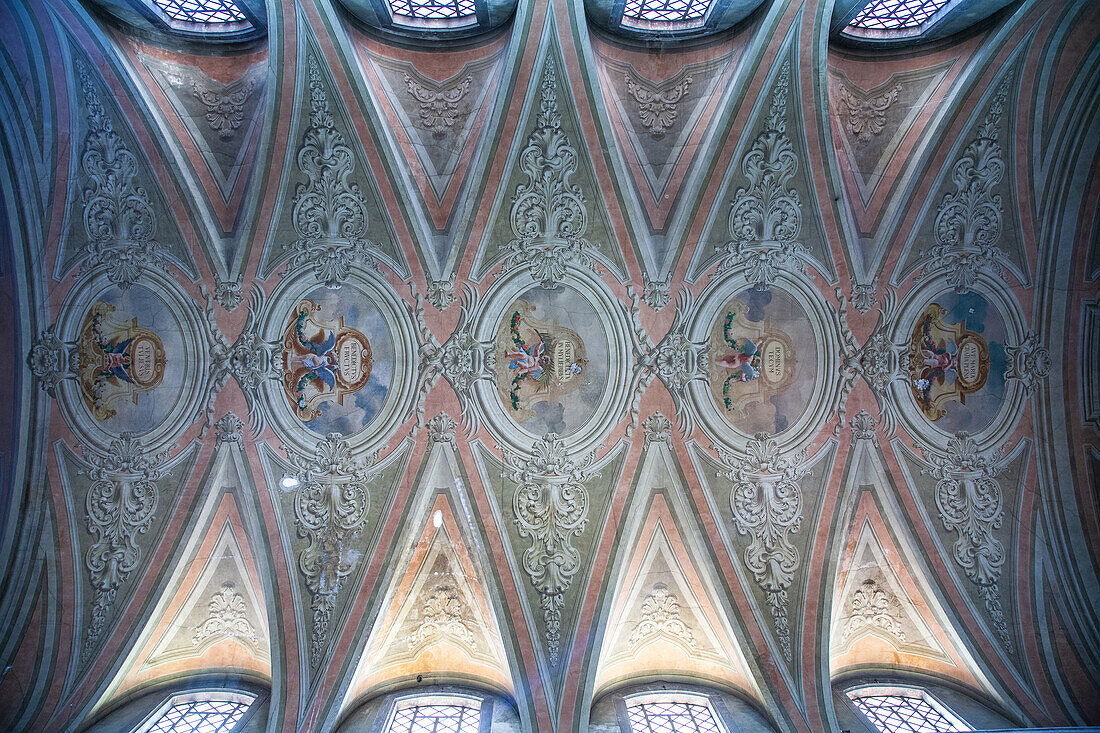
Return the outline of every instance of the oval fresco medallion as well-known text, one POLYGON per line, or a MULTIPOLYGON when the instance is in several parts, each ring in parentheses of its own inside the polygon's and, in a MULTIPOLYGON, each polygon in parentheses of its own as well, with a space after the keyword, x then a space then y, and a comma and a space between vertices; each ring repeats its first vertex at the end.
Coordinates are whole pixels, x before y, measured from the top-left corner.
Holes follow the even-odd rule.
POLYGON ((607 338, 593 305, 576 291, 563 285, 552 289, 532 288, 521 294, 506 310, 495 334, 495 379, 497 391, 506 414, 520 425, 536 435, 551 433, 566 435, 579 429, 594 413, 608 382, 609 360, 607 338))
POLYGON ((146 288, 136 285, 125 291, 109 290, 92 303, 82 317, 77 338, 78 382, 81 401, 91 416, 110 432, 148 432, 160 424, 177 402, 183 387, 185 368, 185 352, 180 323, 162 299, 146 288))
POLYGON ((1004 348, 1005 326, 1002 315, 985 297, 973 292, 962 294, 948 292, 937 297, 924 308, 907 334, 908 348, 904 361, 909 381, 908 390, 922 414, 939 428, 950 433, 959 431, 976 432, 990 425, 1002 406, 1005 390, 1006 353, 1004 348))
POLYGON ((774 288, 769 290, 748 289, 734 296, 719 312, 710 334, 708 377, 709 388, 720 412, 731 425, 749 434, 761 432, 777 434, 796 422, 811 400, 815 383, 818 345, 807 311, 787 293, 774 288))
POLYGON ((378 308, 362 293, 350 286, 335 291, 320 287, 302 297, 287 318, 281 335, 282 355, 282 391, 292 412, 309 429, 323 435, 334 432, 349 436, 359 432, 370 423, 384 403, 393 379, 394 349, 391 332, 378 308))

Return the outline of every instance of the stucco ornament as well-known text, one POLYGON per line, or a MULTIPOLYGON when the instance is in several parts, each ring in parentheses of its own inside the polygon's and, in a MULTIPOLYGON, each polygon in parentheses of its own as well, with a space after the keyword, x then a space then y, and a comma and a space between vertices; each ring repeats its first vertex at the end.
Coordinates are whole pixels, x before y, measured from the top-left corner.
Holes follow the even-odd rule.
POLYGON ((455 281, 455 276, 453 273, 449 278, 429 281, 427 297, 428 301, 438 310, 444 310, 448 308, 457 301, 454 293, 455 281))
POLYGON ((313 617, 310 641, 310 663, 315 668, 321 662, 328 639, 330 622, 340 590, 357 565, 357 557, 351 544, 364 527, 369 505, 368 481, 371 467, 376 462, 376 454, 361 459, 352 456, 350 446, 340 433, 331 433, 318 442, 313 456, 302 456, 285 447, 288 458, 295 468, 298 484, 294 496, 294 515, 298 536, 309 542, 299 553, 298 565, 310 594, 313 617))
POLYGON ((765 128, 755 139, 741 161, 740 168, 749 185, 738 189, 733 199, 729 216, 729 227, 732 238, 725 246, 725 254, 720 261, 716 275, 735 269, 743 269, 749 283, 759 290, 767 289, 774 283, 781 269, 794 269, 805 274, 804 247, 798 240, 801 229, 802 215, 799 194, 789 185, 800 165, 786 130, 786 120, 790 81, 790 61, 785 61, 781 69, 774 88, 765 128))
POLYGON ((844 121, 847 132, 858 140, 865 142, 880 134, 884 129, 887 110, 896 100, 902 88, 900 83, 895 85, 885 92, 877 95, 869 94, 850 86, 841 86, 839 92, 840 100, 845 110, 844 121))
POLYGON ((847 641, 865 629, 877 629, 887 633, 903 644, 906 640, 906 635, 902 627, 898 600, 879 585, 875 579, 867 578, 854 592, 851 600, 850 613, 845 622, 841 636, 841 642, 847 641))
POLYGON ((546 629, 547 652, 551 663, 557 666, 560 654, 562 615, 564 596, 580 567, 581 556, 572 541, 583 533, 588 519, 588 493, 584 484, 598 475, 593 469, 594 453, 577 463, 569 457, 563 441, 552 433, 534 442, 530 455, 522 456, 504 452, 506 467, 503 476, 519 484, 513 497, 514 520, 520 536, 530 542, 522 556, 522 566, 539 595, 546 629))
POLYGON ((1028 392, 1033 392, 1040 382, 1047 378, 1051 365, 1051 357, 1048 349, 1042 345, 1034 332, 1028 334, 1018 346, 1006 345, 1005 349, 1009 359, 1009 364, 1005 375, 1007 379, 1019 380, 1028 392))
POLYGON ((428 129, 434 132, 442 133, 454 125, 459 116, 458 105, 469 91, 473 80, 473 76, 467 76, 454 84, 438 89, 432 88, 405 72, 404 79, 408 93, 419 102, 419 115, 421 123, 428 129))
POLYGON ((877 305, 877 279, 870 283, 857 283, 853 282, 851 292, 851 302, 854 308, 863 315, 867 313, 877 305))
POLYGON ((231 442, 243 447, 243 435, 244 423, 234 412, 228 412, 215 423, 215 435, 217 444, 231 442))
POLYGON ((774 630, 784 656, 789 662, 792 658, 787 592, 801 563, 799 551, 792 543, 791 536, 800 530, 803 517, 803 495, 798 481, 809 472, 806 449, 788 456, 781 455, 778 445, 773 437, 760 432, 747 444, 743 456, 719 446, 714 446, 725 469, 720 475, 734 482, 730 500, 736 530, 740 535, 749 537, 750 541, 743 554, 743 561, 757 584, 765 594, 772 616, 774 630))
POLYGON ((429 443, 445 443, 455 446, 455 430, 457 423, 445 412, 441 412, 436 415, 427 421, 429 443))
POLYGON ((662 583, 657 583, 644 598, 641 605, 641 619, 629 636, 628 645, 633 650, 655 636, 664 636, 694 651, 697 645, 693 634, 681 617, 681 608, 678 598, 662 583))
POLYGON ((663 136, 672 126, 678 117, 677 105, 687 94, 693 81, 692 76, 676 77, 658 85, 650 83, 628 70, 625 76, 627 91, 636 103, 639 120, 644 128, 655 138, 663 136))
POLYGON ((83 458, 88 467, 85 473, 92 482, 85 500, 85 525, 94 540, 85 553, 84 559, 93 590, 91 616, 83 648, 83 658, 88 658, 103 633, 108 613, 119 589, 143 558, 138 538, 148 530, 158 505, 159 495, 157 481, 162 477, 169 459, 169 450, 147 456, 141 441, 133 433, 125 433, 111 441, 106 451, 102 452, 87 447, 83 448, 83 458))
POLYGON ((945 194, 937 210, 934 225, 934 234, 936 242, 922 271, 922 277, 941 273, 958 294, 970 291, 981 274, 1002 278, 1004 254, 997 246, 1003 225, 1004 210, 1002 197, 993 191, 1003 177, 1005 166, 1002 149, 998 141, 998 131, 1008 92, 1010 76, 1006 75, 997 90, 976 135, 953 166, 951 180, 957 190, 945 194))
POLYGON ((415 629, 406 639, 409 649, 417 649, 445 638, 453 639, 472 651, 476 651, 477 645, 472 629, 477 624, 470 618, 469 610, 454 584, 453 578, 445 577, 442 582, 435 586, 425 598, 421 609, 420 620, 415 629))
POLYGON ((644 447, 648 449, 652 443, 663 443, 671 447, 672 435, 672 423, 666 416, 659 412, 656 412, 641 422, 644 432, 644 447))
POLYGON ((306 176, 306 182, 296 185, 292 214, 293 226, 299 238, 289 246, 293 253, 287 265, 287 273, 301 267, 311 268, 317 279, 330 289, 337 289, 349 279, 351 268, 356 265, 376 269, 377 265, 369 250, 377 246, 366 238, 369 216, 361 187, 350 179, 355 169, 354 153, 342 134, 336 129, 316 56, 310 54, 308 58, 310 109, 309 125, 296 158, 298 170, 306 176))
POLYGON ((656 280, 651 279, 647 274, 643 273, 643 281, 644 285, 642 297, 643 301, 650 307, 658 311, 662 310, 670 301, 670 292, 672 273, 668 273, 664 278, 656 280))
POLYGON ((69 368, 71 350, 76 348, 62 341, 55 333, 55 326, 51 325, 35 339, 27 358, 27 363, 33 376, 48 395, 56 398, 57 385, 64 379, 76 376, 69 368))
POLYGON ((850 426, 852 430, 854 440, 871 440, 876 447, 878 446, 878 439, 876 429, 876 419, 864 410, 860 410, 850 421, 850 426))
POLYGON ((243 275, 239 274, 235 280, 224 280, 215 272, 215 285, 214 298, 225 310, 230 311, 234 310, 242 301, 243 275))
POLYGON ((977 585, 996 632, 1006 652, 1012 653, 1013 643, 1003 611, 998 584, 1005 559, 1004 545, 993 533, 1003 525, 1004 513, 1002 490, 996 478, 1004 455, 1003 447, 983 453, 979 451, 976 442, 966 433, 960 432, 948 440, 946 453, 922 447, 922 455, 931 468, 925 471, 937 480, 935 499, 938 512, 945 529, 958 534, 951 555, 970 581, 977 585))
POLYGON ((192 645, 197 646, 214 637, 230 638, 255 644, 257 640, 255 628, 246 616, 246 606, 244 598, 231 582, 222 583, 221 589, 212 596, 208 606, 208 615, 195 631, 192 638, 192 645))
POLYGON ((419 390, 416 410, 418 428, 422 420, 424 400, 441 375, 451 385, 459 401, 462 419, 466 421, 468 430, 476 431, 481 421, 473 391, 475 383, 482 379, 492 379, 495 362, 495 351, 491 341, 480 341, 473 337, 468 314, 477 309, 477 292, 467 284, 459 317, 451 336, 441 345, 424 319, 423 298, 414 292, 415 303, 411 308, 417 331, 418 376, 419 390))
POLYGON ((148 268, 166 269, 167 261, 156 238, 156 216, 146 190, 137 184, 138 161, 118 134, 105 110, 85 65, 78 63, 78 73, 88 112, 88 128, 80 158, 80 166, 85 184, 82 190, 83 222, 86 235, 84 271, 103 267, 109 281, 123 289, 128 289, 148 268))
POLYGON ((245 324, 236 340, 231 344, 220 331, 214 318, 213 299, 201 288, 206 301, 203 318, 212 361, 212 366, 206 400, 207 425, 203 429, 203 434, 212 420, 215 398, 231 376, 237 382, 245 398, 248 412, 247 416, 254 432, 261 431, 266 421, 259 395, 261 384, 266 380, 281 378, 278 362, 280 346, 278 341, 267 341, 261 338, 257 326, 258 318, 264 307, 265 297, 260 287, 254 287, 251 293, 245 324))
POLYGON ((221 139, 229 140, 242 123, 244 104, 255 89, 255 80, 239 80, 220 89, 214 89, 198 81, 193 82, 193 94, 205 109, 205 119, 212 129, 216 131, 221 139))
POLYGON ((507 254, 502 267, 502 274, 523 266, 543 287, 551 288, 563 278, 570 264, 597 269, 589 251, 591 244, 583 237, 587 227, 586 199, 581 187, 569 180, 578 171, 579 155, 563 129, 557 94, 557 72, 554 60, 550 58, 546 61, 540 86, 540 104, 535 126, 520 154, 519 167, 528 180, 517 186, 512 198, 510 224, 514 237, 504 248, 507 254))
POLYGON ((628 286, 628 294, 632 300, 630 312, 633 335, 633 349, 635 358, 634 395, 631 406, 632 424, 636 424, 641 395, 656 376, 662 381, 672 396, 681 426, 689 433, 693 422, 688 410, 684 409, 686 390, 691 381, 707 379, 708 351, 709 345, 706 340, 693 341, 687 336, 688 324, 687 314, 694 313, 694 299, 689 290, 682 290, 678 297, 676 310, 671 327, 659 344, 655 344, 641 324, 639 300, 632 288, 628 286))

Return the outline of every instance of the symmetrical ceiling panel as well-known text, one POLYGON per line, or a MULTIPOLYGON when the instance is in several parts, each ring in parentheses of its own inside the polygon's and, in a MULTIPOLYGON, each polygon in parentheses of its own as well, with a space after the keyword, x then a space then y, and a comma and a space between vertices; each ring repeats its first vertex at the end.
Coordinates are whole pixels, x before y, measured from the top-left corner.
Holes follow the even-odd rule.
MULTIPOLYGON (((135 31, 123 0, 96 0, 106 15, 70 0, 14 0, 0 7, 0 226, 0 317, 18 355, 0 383, 0 728, 18 730, 133 729, 159 710, 183 721, 240 714, 250 730, 315 731, 445 724, 536 731, 603 730, 611 718, 664 731, 685 714, 700 731, 747 721, 779 731, 859 730, 869 716, 979 715, 986 726, 1100 724, 1100 504, 1100 220, 1100 24, 1084 3, 1020 0, 966 33, 886 51, 840 38, 832 2, 629 3, 601 9, 553 0, 507 3, 272 2, 243 4, 259 38, 230 44, 135 31), (960 709, 944 712, 913 690, 926 683, 952 690, 960 709), (699 34, 618 32, 620 26, 674 22, 699 34), (232 688, 202 708, 190 692, 232 688), (404 35, 399 17, 429 24, 404 35)), ((937 3, 879 2, 835 9, 861 27, 915 24, 937 3)), ((171 3, 172 13, 231 12, 237 4, 171 3)))

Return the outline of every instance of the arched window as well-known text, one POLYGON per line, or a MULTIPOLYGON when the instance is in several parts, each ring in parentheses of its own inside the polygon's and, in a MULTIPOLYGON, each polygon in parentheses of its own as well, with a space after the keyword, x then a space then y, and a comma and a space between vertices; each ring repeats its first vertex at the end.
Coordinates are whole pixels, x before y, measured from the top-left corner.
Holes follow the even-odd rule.
POLYGON ((882 733, 943 733, 969 731, 973 729, 923 689, 907 687, 867 687, 849 691, 848 696, 856 708, 882 733))
POLYGON ((915 29, 919 31, 936 20, 938 12, 949 4, 951 0, 870 0, 849 23, 850 28, 881 30, 894 30, 915 29))
POLYGON ((395 703, 393 712, 385 729, 386 733, 478 733, 481 719, 482 700, 473 696, 449 694, 450 695, 425 695, 401 699, 395 703))
POLYGON ((662 693, 637 694, 626 698, 626 705, 631 733, 725 733, 712 709, 708 697, 686 693, 662 693))
POLYGON ((714 0, 626 0, 623 11, 621 22, 623 26, 644 30, 666 31, 671 30, 683 30, 701 27, 705 24, 707 15, 714 0))
POLYGON ((233 0, 151 0, 154 4, 168 19, 181 22, 214 25, 229 23, 247 22, 245 15, 233 0))
POLYGON ((245 693, 219 690, 182 693, 171 696, 159 707, 133 733, 229 733, 240 723, 255 700, 255 696, 245 693))
POLYGON ((428 28, 461 27, 477 23, 477 9, 475 0, 389 0, 389 5, 394 24, 428 28))

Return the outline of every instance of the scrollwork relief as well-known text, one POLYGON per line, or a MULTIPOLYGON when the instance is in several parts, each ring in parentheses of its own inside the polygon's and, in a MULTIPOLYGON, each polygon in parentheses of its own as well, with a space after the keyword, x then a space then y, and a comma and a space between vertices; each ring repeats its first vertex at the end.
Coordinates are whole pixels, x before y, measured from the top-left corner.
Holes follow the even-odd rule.
POLYGON ((937 479, 935 503, 945 530, 958 534, 952 550, 952 556, 969 580, 977 586, 998 637, 1007 652, 1012 653, 1013 644, 1003 609, 998 585, 1005 559, 1004 545, 994 534, 1004 523, 1003 495, 997 477, 1004 454, 1002 447, 982 453, 973 439, 962 431, 948 440, 946 453, 922 447, 921 452, 930 468, 922 471, 937 479))
POLYGON ((352 541, 364 529, 369 505, 369 489, 367 484, 376 455, 359 458, 353 456, 349 445, 340 433, 331 433, 317 443, 314 456, 302 456, 286 448, 288 458, 295 468, 298 484, 294 494, 294 517, 298 536, 308 541, 306 545, 298 554, 298 568, 304 578, 311 598, 312 622, 310 641, 310 663, 315 669, 322 659, 329 635, 329 629, 337 598, 347 577, 354 571, 358 560, 352 550, 352 541))
POLYGON ((1001 278, 1005 272, 1002 263, 1004 255, 997 246, 1003 225, 1004 210, 1002 197, 994 191, 1003 177, 1005 166, 1002 149, 998 141, 998 130, 1009 90, 1009 76, 999 85, 976 135, 953 166, 951 180, 956 190, 945 194, 937 210, 934 225, 935 246, 931 250, 921 275, 925 277, 941 273, 958 294, 970 291, 981 274, 1001 278))
POLYGON ((791 540, 791 536, 800 530, 803 518, 803 496, 799 480, 809 472, 806 449, 788 456, 782 455, 774 438, 762 433, 756 435, 747 445, 743 456, 719 446, 714 446, 725 469, 720 475, 733 482, 730 501, 737 534, 749 537, 749 543, 742 555, 743 562, 766 597, 771 612, 775 634, 785 658, 790 662, 792 654, 788 610, 788 590, 801 563, 800 553, 791 540))
POLYGON ((137 183, 138 160, 115 130, 91 79, 91 75, 86 65, 78 64, 78 75, 88 111, 88 128, 80 158, 80 168, 86 183, 82 189, 83 221, 86 236, 84 269, 104 268, 108 280, 122 289, 127 290, 148 269, 165 269, 168 263, 156 238, 157 218, 146 190, 137 183))
POLYGON ((588 216, 585 196, 580 186, 570 181, 579 168, 579 154, 562 128, 562 118, 558 107, 556 62, 551 58, 546 61, 540 86, 540 104, 535 126, 520 154, 519 167, 528 180, 519 184, 512 197, 510 224, 514 237, 505 247, 506 254, 501 274, 517 268, 527 268, 533 277, 547 288, 554 287, 563 277, 570 264, 597 269, 589 251, 592 245, 584 238, 588 216))
POLYGON ((588 492, 584 484, 598 475, 593 469, 594 453, 577 463, 567 453, 564 442, 552 433, 534 442, 530 455, 522 456, 505 452, 506 471, 502 475, 519 484, 514 494, 512 505, 515 523, 520 537, 531 542, 522 554, 522 566, 540 597, 546 631, 547 650, 551 664, 557 666, 560 654, 562 615, 564 596, 580 567, 580 553, 573 543, 583 532, 588 520, 588 492))
POLYGON ((658 85, 650 83, 628 70, 625 77, 627 91, 636 103, 638 118, 644 128, 655 138, 660 138, 672 127, 679 115, 677 105, 687 95, 693 81, 691 76, 677 77, 658 85))
POLYGON ((628 644, 632 650, 654 636, 666 636, 694 651, 696 647, 696 641, 692 632, 681 617, 681 608, 678 598, 662 583, 657 583, 644 598, 641 605, 641 619, 629 635, 628 644))
POLYGON ((330 289, 338 288, 348 281, 353 265, 376 269, 378 265, 369 251, 377 246, 366 238, 369 216, 362 189, 351 178, 355 168, 355 155, 343 135, 335 126, 317 58, 311 53, 308 57, 308 83, 310 95, 310 120, 296 158, 298 170, 305 175, 307 181, 296 186, 292 214, 293 226, 299 238, 289 246, 292 252, 286 272, 305 267, 311 268, 317 279, 330 289))
POLYGON ((472 630, 476 625, 470 618, 469 610, 463 601, 452 579, 446 579, 450 582, 443 582, 436 585, 424 600, 420 615, 420 620, 414 632, 408 635, 406 639, 409 649, 414 650, 446 637, 456 640, 472 651, 477 651, 477 644, 472 630))
POLYGON ((906 643, 906 635, 901 625, 900 609, 898 600, 879 585, 875 579, 867 578, 854 592, 851 601, 850 612, 845 621, 840 641, 845 642, 865 629, 876 629, 885 632, 901 643, 906 643))
POLYGON ((1027 334, 1022 342, 1018 346, 1006 345, 1005 348, 1009 361, 1005 376, 1006 378, 1020 381, 1028 393, 1033 392, 1040 382, 1047 378, 1051 365, 1051 357, 1048 349, 1042 345, 1036 334, 1032 332, 1027 334))
POLYGON ((775 84, 765 128, 755 139, 741 161, 740 168, 749 185, 738 189, 731 204, 728 226, 733 239, 725 244, 725 253, 719 263, 716 276, 735 269, 744 270, 747 280, 756 289, 768 289, 775 281, 780 270, 791 269, 806 273, 805 248, 798 240, 802 223, 802 212, 799 194, 789 186, 800 165, 791 140, 786 131, 786 119, 790 80, 790 61, 785 61, 775 84))
POLYGON ((222 637, 255 644, 257 640, 255 627, 247 617, 245 599, 232 582, 222 583, 221 589, 212 596, 208 606, 208 615, 195 631, 192 637, 192 645, 197 646, 214 637, 222 637))
POLYGON ((441 135, 454 125, 459 116, 458 105, 469 91, 473 80, 473 76, 467 76, 454 84, 440 89, 432 89, 405 72, 404 79, 408 92, 419 104, 419 115, 421 123, 429 130, 441 135))
POLYGON ((211 88, 197 81, 193 82, 192 90, 195 97, 205 108, 205 119, 212 129, 216 131, 221 139, 229 140, 242 123, 244 104, 255 89, 255 80, 251 80, 239 81, 225 86, 219 90, 211 88))
POLYGON ((844 122, 847 132, 861 142, 869 141, 872 137, 881 134, 885 125, 887 110, 896 100, 902 88, 900 82, 882 94, 872 95, 848 86, 841 86, 839 92, 841 105, 845 108, 844 122))
POLYGON ((162 478, 169 460, 169 450, 148 456, 141 441, 133 433, 124 433, 112 442, 104 453, 87 447, 83 448, 83 458, 88 468, 83 472, 92 482, 85 499, 85 527, 94 540, 85 553, 84 558, 93 591, 90 620, 83 647, 83 656, 86 660, 101 637, 118 590, 142 560, 142 551, 138 539, 149 529, 158 505, 159 493, 157 482, 162 478))

